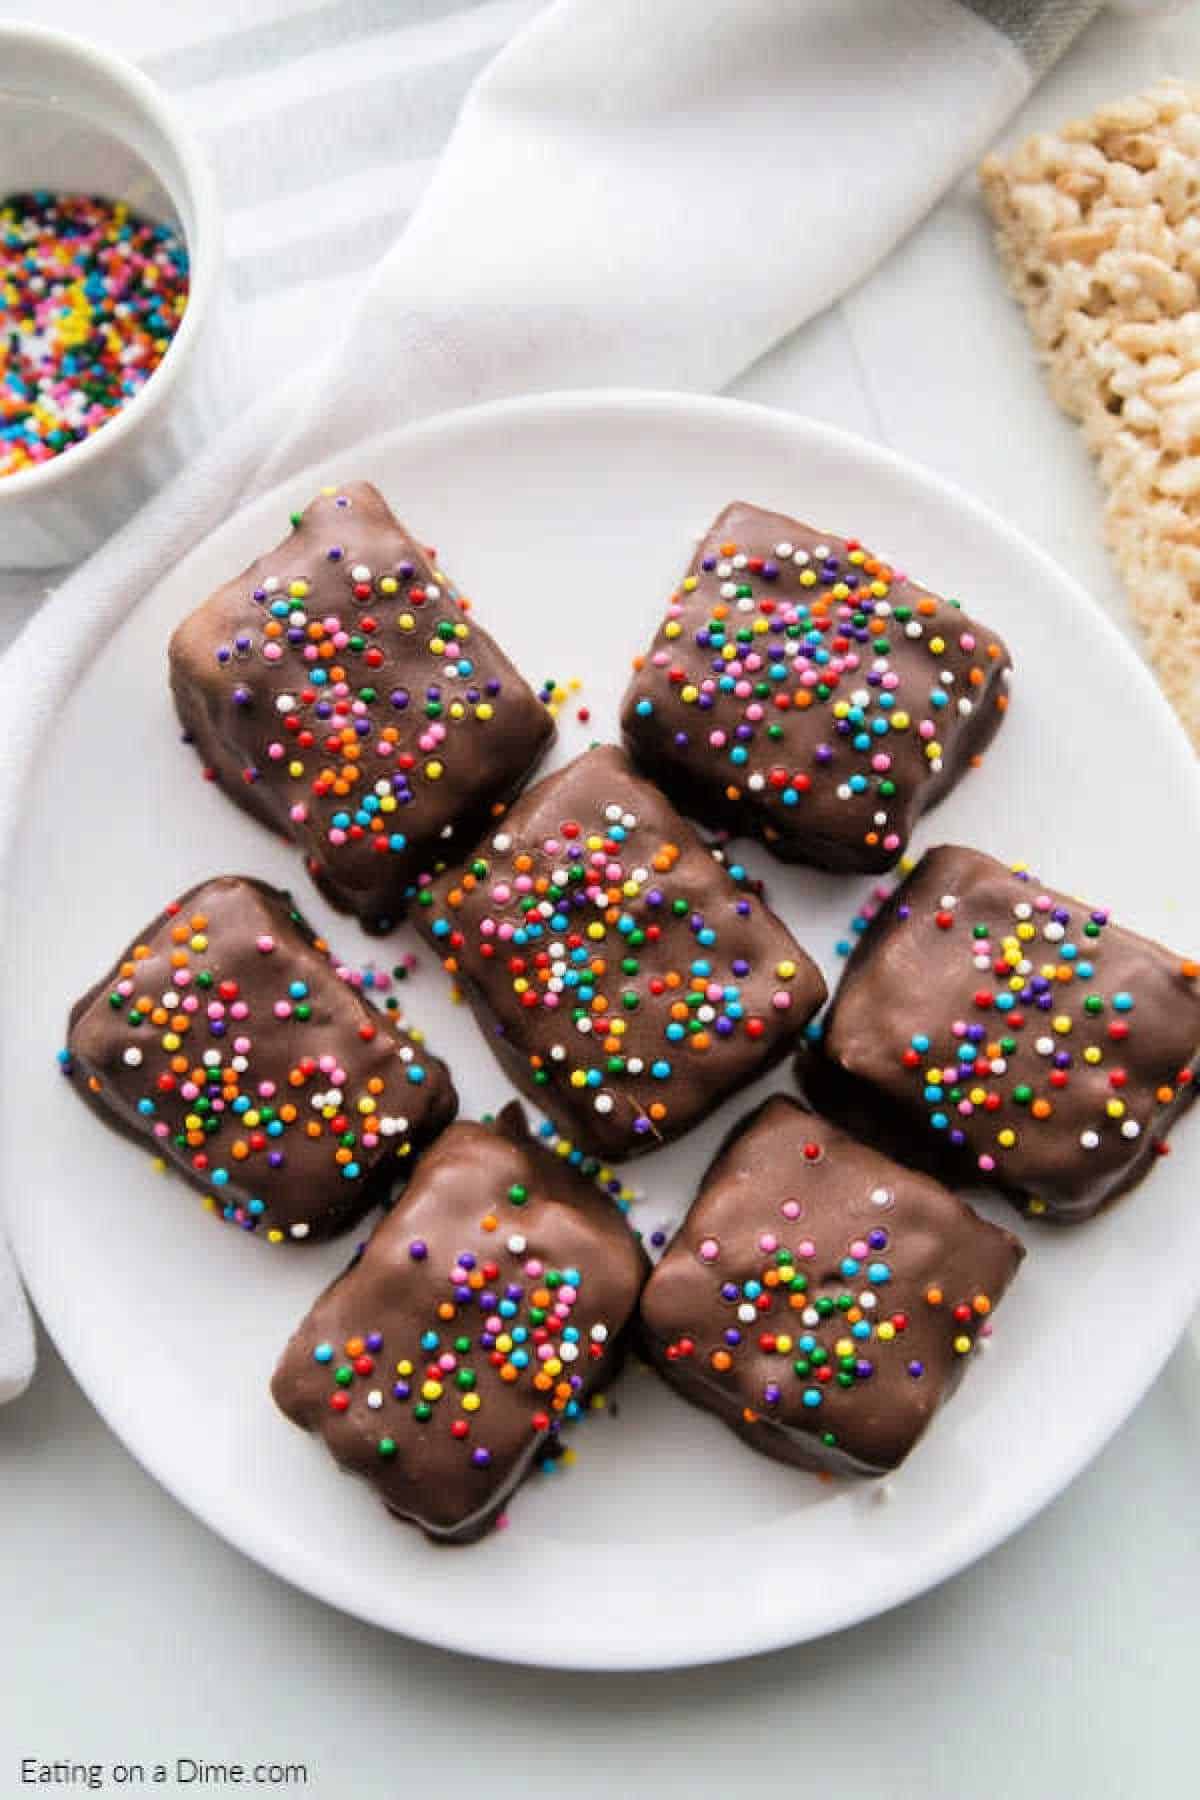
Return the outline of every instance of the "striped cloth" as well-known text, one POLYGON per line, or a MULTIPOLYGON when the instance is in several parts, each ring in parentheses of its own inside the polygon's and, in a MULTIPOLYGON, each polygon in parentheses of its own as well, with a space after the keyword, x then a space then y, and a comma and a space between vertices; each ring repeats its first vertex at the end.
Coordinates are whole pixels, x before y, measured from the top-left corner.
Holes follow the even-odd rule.
POLYGON ((177 41, 139 56, 142 68, 171 93, 210 153, 227 213, 229 279, 245 361, 241 381, 258 391, 314 355, 313 320, 345 318, 367 274, 398 238, 423 193, 471 84, 509 37, 541 10, 542 0, 331 0, 311 10, 278 9, 266 0, 252 7, 217 5, 230 16, 214 25, 209 8, 186 3, 196 35, 185 39, 176 7, 144 10, 145 28, 158 29, 155 12, 173 13, 169 26, 177 41))
MULTIPOLYGON (((1085 0, 641 0, 406 0, 328 0, 309 7, 281 0, 215 0, 110 0, 95 20, 80 0, 14 0, 17 12, 84 31, 99 26, 174 94, 209 147, 225 199, 241 365, 226 380, 230 429, 58 590, 0 666, 0 715, 23 719, 0 792, 0 852, 12 841, 26 768, 78 671, 157 576, 250 494, 297 468, 383 429, 459 404, 552 387, 634 384, 716 390, 857 282, 950 187, 1097 6, 1085 0)), ((28 1320, 0 1239, 0 1400, 20 1390, 33 1366, 28 1320)))

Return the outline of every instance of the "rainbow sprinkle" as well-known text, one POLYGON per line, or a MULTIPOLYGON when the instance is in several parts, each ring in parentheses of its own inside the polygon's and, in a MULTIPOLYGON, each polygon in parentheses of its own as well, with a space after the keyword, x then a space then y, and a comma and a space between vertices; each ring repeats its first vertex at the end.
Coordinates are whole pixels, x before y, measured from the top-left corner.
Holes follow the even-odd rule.
POLYGON ((160 364, 183 317, 188 297, 188 255, 181 236, 171 227, 142 218, 120 202, 40 191, 9 196, 0 203, 0 478, 43 464, 92 435, 139 393, 160 364))

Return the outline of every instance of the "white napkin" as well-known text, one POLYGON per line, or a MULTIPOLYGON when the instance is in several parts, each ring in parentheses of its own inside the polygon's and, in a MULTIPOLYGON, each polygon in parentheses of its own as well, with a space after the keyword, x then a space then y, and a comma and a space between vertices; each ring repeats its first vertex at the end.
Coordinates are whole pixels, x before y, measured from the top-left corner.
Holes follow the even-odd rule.
MULTIPOLYGON (((26 768, 65 691, 117 620, 185 550, 263 486, 368 436, 438 411, 517 392, 607 384, 716 390, 869 271, 984 148, 1045 67, 1098 7, 1087 0, 753 0, 557 0, 505 48, 472 90, 448 149, 416 214, 368 283, 342 340, 324 359, 263 400, 58 590, 0 664, 0 715, 23 719, 0 792, 0 847, 17 827, 26 768)), ((0 1242, 0 1401, 20 1391, 32 1372, 32 1335, 13 1271, 0 1242)))

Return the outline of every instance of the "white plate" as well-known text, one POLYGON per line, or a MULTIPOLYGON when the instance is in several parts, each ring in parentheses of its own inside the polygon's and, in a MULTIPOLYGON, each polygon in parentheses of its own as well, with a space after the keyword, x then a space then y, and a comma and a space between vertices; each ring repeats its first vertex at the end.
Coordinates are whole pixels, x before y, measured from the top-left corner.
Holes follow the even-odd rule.
MULTIPOLYGON (((1076 1229, 1022 1227, 1031 1255, 997 1317, 994 1340, 915 1456, 886 1487, 828 1485, 757 1457, 641 1370, 621 1379, 617 1417, 590 1418, 575 1434, 576 1466, 530 1483, 513 1502, 510 1528, 471 1550, 432 1549, 273 1411, 266 1384, 282 1342, 348 1247, 277 1251, 213 1224, 192 1191, 93 1119, 63 1085, 54 1064, 69 1003, 170 896, 204 875, 239 869, 292 885, 344 955, 390 961, 417 942, 407 929, 382 949, 320 903, 294 856, 201 780, 193 753, 180 745, 167 691, 164 648, 175 621, 285 531, 289 512, 326 480, 368 477, 426 535, 530 678, 583 676, 589 727, 564 708, 559 759, 612 732, 631 654, 643 645, 696 535, 725 500, 741 496, 862 538, 994 624, 1013 646, 1017 667, 1011 716, 986 761, 921 829, 919 844, 959 839, 1031 865, 1184 951, 1200 942, 1195 903, 1200 786, 1192 753, 1146 673, 1112 628, 1062 572, 997 519, 922 471, 824 426, 738 403, 669 395, 546 397, 458 414, 361 448, 246 509, 159 583, 69 696, 27 797, 6 956, 8 1017, 24 1021, 0 1090, 3 1187, 19 1257, 42 1315, 83 1386, 123 1441, 181 1501, 240 1548, 291 1581, 363 1618, 449 1647, 551 1666, 632 1668, 726 1658, 818 1635, 878 1613, 962 1568, 1032 1516, 1082 1468, 1146 1391, 1200 1296, 1194 1122, 1147 1185, 1105 1217, 1076 1229)), ((832 976, 835 946, 869 883, 778 868, 757 848, 749 857, 777 905, 832 976)), ((450 1007, 431 957, 405 996, 455 1070, 467 1116, 496 1105, 507 1090, 467 1013, 450 1007)), ((714 1146, 752 1092, 680 1145, 629 1167, 646 1231, 679 1217, 714 1146)))

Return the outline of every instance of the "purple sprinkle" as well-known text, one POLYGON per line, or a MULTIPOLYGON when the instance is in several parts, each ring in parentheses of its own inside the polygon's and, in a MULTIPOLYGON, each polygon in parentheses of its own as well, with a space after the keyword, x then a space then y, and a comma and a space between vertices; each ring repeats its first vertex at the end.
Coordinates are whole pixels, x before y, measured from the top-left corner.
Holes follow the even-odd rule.
POLYGON ((912 1378, 918 1378, 922 1376, 924 1372, 924 1366, 922 1362, 918 1360, 913 1360, 908 1365, 908 1372, 912 1378))
POLYGON ((410 1395, 411 1389, 409 1384, 403 1380, 399 1380, 394 1384, 393 1391, 394 1397, 401 1400, 407 1399, 410 1395))
POLYGON ((367 1335, 366 1342, 367 1349, 373 1353, 377 1352, 382 1348, 383 1342, 382 1334, 377 1331, 372 1331, 367 1335))
POLYGON ((419 1262, 425 1260, 428 1255, 428 1246, 424 1241, 419 1239, 410 1241, 409 1252, 411 1260, 419 1262))
POLYGON ((491 1453, 487 1448, 480 1446, 473 1450, 471 1459, 474 1466, 480 1468, 485 1468, 491 1464, 491 1453))
POLYGON ((331 546, 327 552, 327 559, 332 562, 337 562, 341 560, 344 553, 342 547, 338 546, 331 546))

